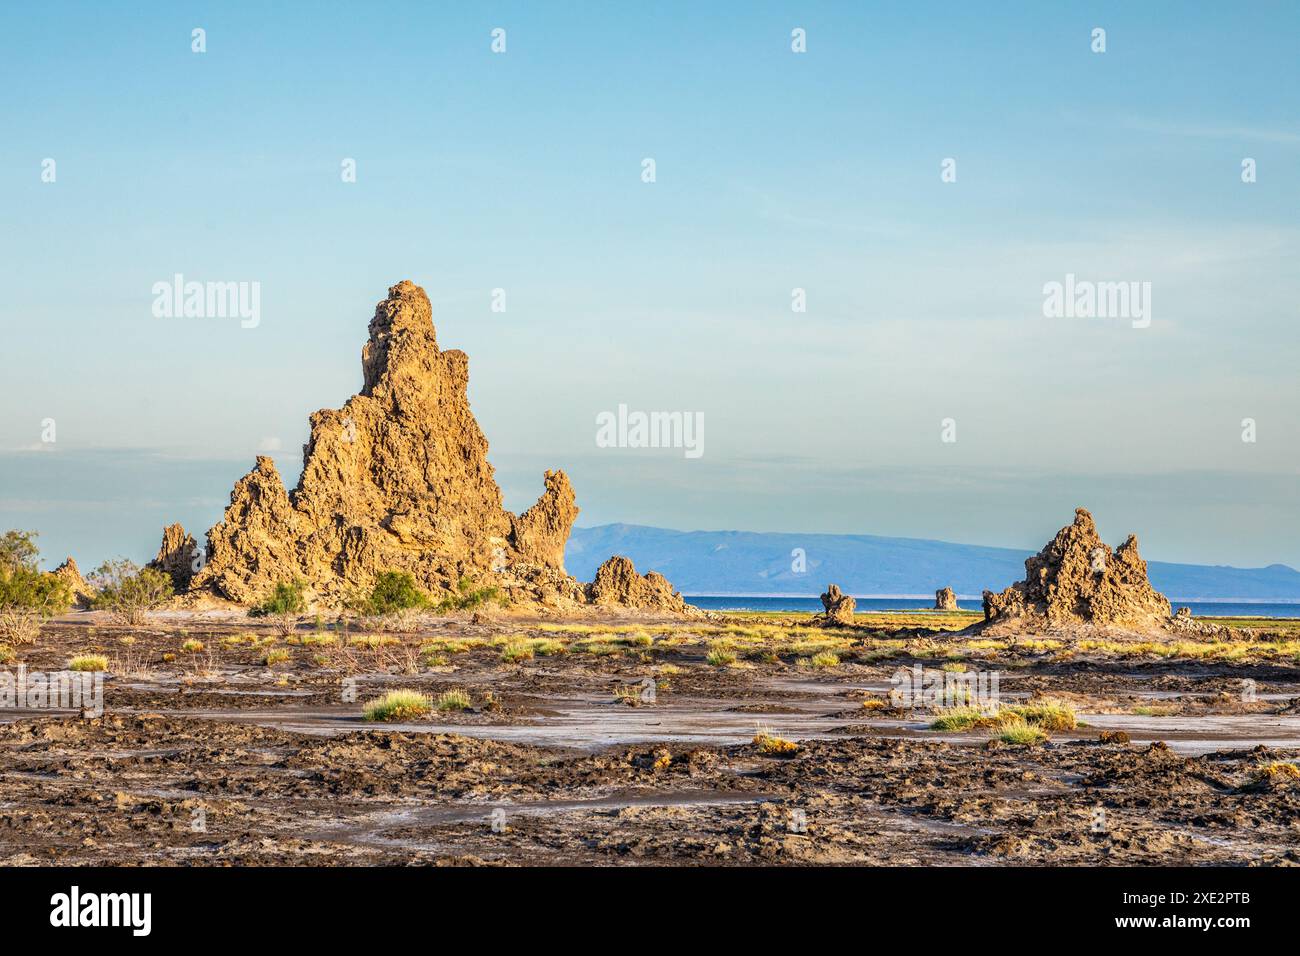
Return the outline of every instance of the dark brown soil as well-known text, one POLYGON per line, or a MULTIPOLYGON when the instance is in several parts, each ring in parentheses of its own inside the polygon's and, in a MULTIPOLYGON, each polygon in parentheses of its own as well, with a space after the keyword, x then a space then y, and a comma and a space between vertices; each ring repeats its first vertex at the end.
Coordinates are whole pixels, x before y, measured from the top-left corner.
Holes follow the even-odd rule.
POLYGON ((1010 693, 1068 699, 1089 724, 1036 747, 990 743, 984 733, 951 736, 927 730, 928 715, 861 706, 864 699, 882 697, 897 660, 813 670, 782 658, 741 668, 708 666, 698 645, 596 656, 573 652, 504 664, 499 648, 480 647, 431 666, 411 660, 428 634, 373 649, 276 644, 290 659, 267 668, 264 648, 220 643, 237 629, 211 626, 135 631, 56 624, 18 656, 29 669, 59 670, 71 654, 102 650, 126 673, 109 673, 102 717, 10 710, 0 715, 0 862, 12 864, 807 864, 1274 865, 1300 862, 1300 779, 1261 768, 1297 761, 1300 749, 1255 744, 1300 732, 1291 697, 1300 695, 1292 665, 1090 663, 1077 669, 1018 661, 1004 685, 1010 693), (462 686, 474 701, 469 711, 431 713, 395 727, 361 721, 361 702, 397 686, 432 694, 462 686), (799 744, 791 754, 766 754, 750 739, 759 723, 799 744), (653 700, 619 701, 616 685, 643 686, 648 677, 657 687, 653 700), (1098 743, 1105 721, 1120 720, 1133 743, 1098 743), (1259 697, 1243 700, 1240 674, 1254 674, 1259 697), (1222 739, 1202 740, 1208 718, 1223 722, 1222 739), (180 652, 186 638, 204 641, 203 652, 180 652), (1142 706, 1159 716, 1129 717, 1142 706))

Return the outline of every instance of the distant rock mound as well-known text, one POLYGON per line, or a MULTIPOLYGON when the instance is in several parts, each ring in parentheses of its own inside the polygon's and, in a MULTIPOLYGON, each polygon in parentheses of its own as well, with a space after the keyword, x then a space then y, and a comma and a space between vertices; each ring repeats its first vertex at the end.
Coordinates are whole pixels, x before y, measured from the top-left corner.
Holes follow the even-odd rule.
POLYGON ((594 581, 586 587, 587 598, 593 605, 620 606, 636 609, 677 612, 687 612, 689 607, 664 576, 653 571, 638 576, 632 560, 622 556, 613 556, 598 567, 594 581))
POLYGON ((177 591, 187 590, 195 573, 195 560, 198 550, 197 542, 178 522, 164 528, 162 540, 158 554, 147 566, 163 572, 169 575, 177 591))
POLYGON ((407 571, 433 595, 455 591, 462 580, 500 588, 511 601, 564 608, 588 601, 583 587, 566 574, 563 564, 564 547, 579 511, 570 481, 562 471, 547 471, 543 496, 520 516, 506 511, 487 455, 488 445, 467 400, 468 358, 462 351, 439 349, 428 299, 422 288, 407 280, 394 286, 376 308, 362 354, 363 388, 340 408, 314 412, 299 483, 288 492, 270 457, 258 457, 254 469, 237 482, 222 520, 208 532, 205 567, 190 581, 191 587, 247 605, 262 599, 279 581, 302 579, 316 602, 334 607, 369 587, 379 571, 407 571))
POLYGON ((951 587, 945 587, 936 591, 935 609, 949 611, 958 610, 958 605, 956 595, 954 591, 951 587))
POLYGON ((1079 507, 1072 524, 1063 528, 1043 550, 1025 561, 1026 578, 999 593, 983 592, 984 628, 1011 632, 1038 629, 1067 629, 1085 626, 1132 631, 1167 630, 1171 619, 1170 601, 1150 585, 1145 561, 1139 555, 1136 536, 1131 535, 1113 551, 1098 536, 1092 514, 1079 507))
POLYGON ((73 596, 74 605, 79 608, 86 609, 91 607, 95 592, 84 579, 74 559, 70 556, 52 572, 52 574, 67 584, 73 596))
POLYGON ((825 610, 822 614, 814 616, 813 623, 817 626, 827 627, 850 626, 854 624, 854 611, 857 603, 852 596, 843 594, 838 586, 834 584, 829 584, 826 592, 819 596, 825 610))

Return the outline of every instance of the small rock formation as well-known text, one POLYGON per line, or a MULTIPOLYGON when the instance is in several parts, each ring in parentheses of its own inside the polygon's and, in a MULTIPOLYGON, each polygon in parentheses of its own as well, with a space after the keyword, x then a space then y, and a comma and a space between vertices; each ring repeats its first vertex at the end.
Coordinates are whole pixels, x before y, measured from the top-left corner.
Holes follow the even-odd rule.
POLYGON ((510 515, 512 526, 510 538, 522 559, 532 564, 555 569, 562 572, 565 546, 578 512, 575 494, 566 474, 561 471, 546 471, 545 476, 545 494, 519 517, 510 515))
POLYGON ((936 591, 935 610, 941 610, 950 611, 958 609, 957 599, 955 593, 951 587, 945 587, 936 591))
POLYGON ((196 540, 187 533, 181 524, 174 523, 164 528, 161 545, 157 555, 147 566, 168 574, 171 578, 177 592, 187 590, 194 575, 194 560, 198 549, 196 540))
MULTIPOLYGON (((564 572, 564 547, 579 510, 570 481, 562 470, 545 472, 545 493, 520 516, 506 511, 487 456, 488 446, 467 400, 468 360, 462 351, 439 349, 425 290, 406 280, 393 286, 376 308, 361 355, 363 387, 340 408, 319 410, 310 417, 310 435, 297 488, 288 492, 270 457, 257 457, 255 468, 237 482, 222 520, 207 533, 206 566, 189 582, 195 593, 211 593, 246 605, 262 599, 279 581, 302 579, 312 601, 334 607, 370 587, 379 571, 407 571, 433 596, 455 591, 462 580, 498 588, 513 602, 568 608, 588 603, 584 587, 564 572)), ((653 607, 668 601, 658 592, 674 593, 661 576, 654 582, 629 589, 625 596, 653 607)), ((597 578, 594 590, 603 603, 615 603, 613 582, 597 578)))
POLYGON ((638 575, 632 561, 625 556, 613 556, 599 566, 593 582, 586 587, 587 600, 594 605, 611 605, 638 609, 685 613, 689 606, 663 575, 651 571, 642 576, 638 575))
POLYGON ((69 587, 73 596, 74 606, 85 609, 90 607, 94 596, 94 591, 83 578, 74 559, 70 556, 51 573, 56 577, 64 581, 69 587))
POLYGON ((856 601, 852 596, 843 594, 837 585, 829 584, 826 592, 819 596, 824 608, 824 613, 814 616, 813 622, 815 626, 830 627, 853 626, 856 601))
POLYGON ((1098 537, 1092 516, 1086 509, 1078 508, 1073 524, 1064 527, 1040 553, 1025 560, 1026 578, 999 593, 984 591, 985 626, 1010 632, 1046 628, 1074 628, 1082 625, 1133 631, 1147 631, 1167 628, 1171 618, 1169 601, 1149 585, 1145 561, 1139 556, 1136 536, 1131 535, 1112 552, 1098 537))

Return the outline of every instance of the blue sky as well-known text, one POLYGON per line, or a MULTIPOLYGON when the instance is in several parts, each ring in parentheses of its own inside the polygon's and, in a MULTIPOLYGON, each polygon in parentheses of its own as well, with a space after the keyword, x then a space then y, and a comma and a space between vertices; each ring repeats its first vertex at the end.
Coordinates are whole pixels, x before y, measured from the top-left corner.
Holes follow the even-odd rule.
POLYGON ((149 556, 163 520, 181 519, 198 535, 218 518, 232 484, 266 448, 292 482, 311 410, 339 405, 360 386, 359 352, 374 305, 391 283, 410 277, 430 292, 441 344, 470 353, 472 399, 510 506, 520 510, 540 492, 544 467, 570 471, 586 524, 624 520, 679 528, 872 532, 1034 548, 1085 504, 1110 540, 1138 531, 1148 558, 1212 563, 1300 565, 1298 325, 1300 306, 1300 10, 1293 4, 1000 4, 990 13, 970 4, 358 4, 146 3, 123 6, 50 2, 0 10, 0 275, 5 374, 0 422, 0 525, 40 528, 49 557, 149 556), (595 415, 619 405, 705 414, 706 455, 594 447, 595 415), (1042 286, 1065 276, 1152 283, 1152 324, 1044 317, 1042 286), (194 280, 260 282, 261 323, 153 317, 151 286, 179 272, 194 280), (807 53, 790 52, 792 28, 807 30, 807 53), (790 312, 794 287, 807 289, 808 312, 790 312), (207 53, 191 53, 192 28, 206 29, 207 53), (1258 182, 1240 182, 1244 157, 1257 160, 1258 182), (940 421, 955 418, 958 441, 940 442, 940 421), (506 289, 507 312, 490 311, 491 289, 506 289), (506 29, 507 53, 489 50, 494 27, 506 29), (1092 28, 1106 29, 1106 53, 1090 51, 1092 28), (944 158, 957 159, 957 182, 940 182, 944 158), (655 158, 657 182, 640 181, 642 158, 655 158), (1240 441, 1244 417, 1257 420, 1257 442, 1240 441), (341 182, 343 159, 357 160, 357 182, 341 182), (41 182, 43 159, 56 160, 57 181, 41 182), (57 441, 41 442, 44 419, 57 422, 57 441))

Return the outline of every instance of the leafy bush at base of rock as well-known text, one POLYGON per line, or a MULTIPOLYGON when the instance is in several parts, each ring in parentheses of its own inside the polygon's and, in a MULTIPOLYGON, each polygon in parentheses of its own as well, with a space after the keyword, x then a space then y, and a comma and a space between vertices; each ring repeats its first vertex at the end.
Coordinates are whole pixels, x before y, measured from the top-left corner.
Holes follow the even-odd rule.
POLYGON ((472 610, 491 602, 504 603, 499 589, 494 586, 475 588, 473 582, 467 578, 461 578, 458 583, 457 590, 439 602, 437 606, 440 611, 455 611, 472 610))
POLYGON ((90 576, 98 591, 93 602, 93 608, 109 611, 115 619, 131 624, 141 623, 148 611, 157 609, 174 596, 174 585, 170 575, 154 568, 141 568, 125 558, 105 562, 90 576))
POLYGON ((352 609, 367 616, 380 617, 428 607, 432 600, 417 585, 413 576, 410 572, 386 571, 377 575, 369 593, 360 596, 351 602, 352 609))
POLYGON ((0 638, 14 644, 28 644, 36 642, 42 620, 67 611, 73 600, 71 588, 62 578, 38 570, 39 553, 34 542, 35 533, 10 530, 0 537, 0 638))
POLYGON ((289 616, 306 613, 305 584, 300 580, 278 582, 271 594, 248 612, 250 617, 289 616))

